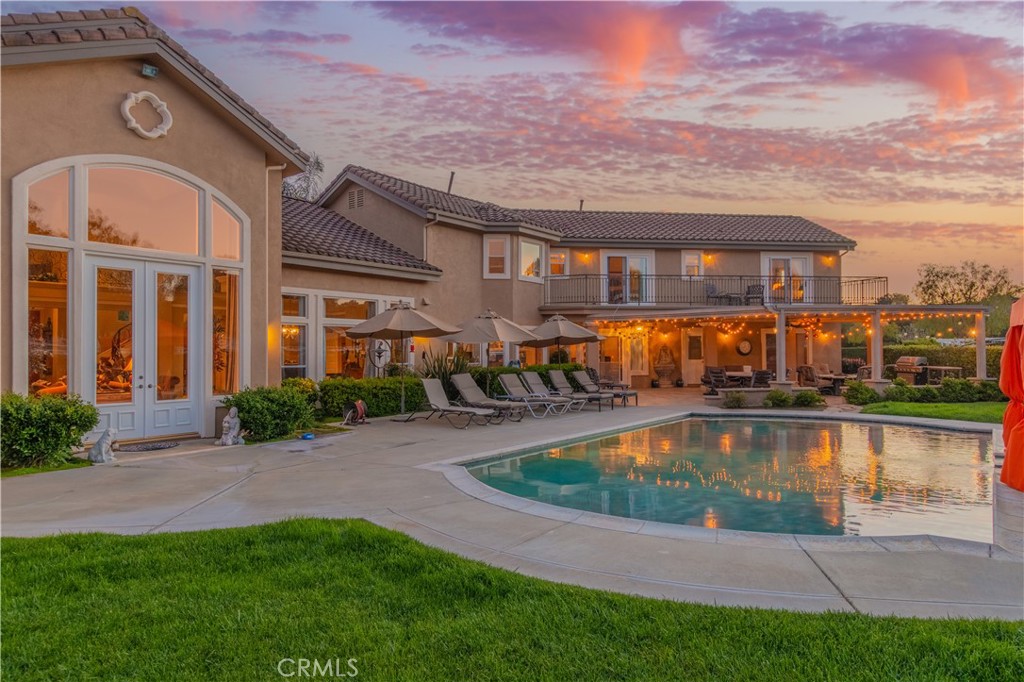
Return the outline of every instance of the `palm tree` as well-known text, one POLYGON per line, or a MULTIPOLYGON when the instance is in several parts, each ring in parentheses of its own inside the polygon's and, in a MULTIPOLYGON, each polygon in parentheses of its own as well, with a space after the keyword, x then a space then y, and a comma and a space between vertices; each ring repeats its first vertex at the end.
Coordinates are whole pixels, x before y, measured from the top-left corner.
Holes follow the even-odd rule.
POLYGON ((322 189, 322 174, 324 169, 323 162, 317 153, 312 152, 305 171, 282 182, 282 196, 310 201, 317 199, 322 189))

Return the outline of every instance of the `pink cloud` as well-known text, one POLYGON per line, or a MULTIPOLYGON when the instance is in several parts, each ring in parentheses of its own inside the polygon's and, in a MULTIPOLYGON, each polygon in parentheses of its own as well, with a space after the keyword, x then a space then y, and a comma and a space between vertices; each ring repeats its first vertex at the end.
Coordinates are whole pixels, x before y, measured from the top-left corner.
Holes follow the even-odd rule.
POLYGON ((368 64, 340 61, 342 62, 334 62, 324 65, 324 70, 330 73, 334 74, 368 76, 376 75, 381 73, 380 69, 368 64))
POLYGON ((273 58, 288 61, 297 62, 301 64, 316 64, 320 65, 329 63, 330 59, 325 56, 305 51, 284 49, 282 48, 273 47, 262 50, 264 55, 273 58))
POLYGON ((224 29, 204 29, 190 28, 180 32, 183 38, 222 44, 240 43, 302 45, 323 44, 344 44, 352 41, 352 37, 346 34, 332 33, 312 33, 269 29, 258 32, 251 32, 240 34, 224 29))
POLYGON ((706 27, 728 7, 722 2, 688 2, 670 5, 633 3, 571 2, 516 3, 512 2, 461 3, 457 2, 405 2, 374 5, 376 12, 387 19, 424 28, 431 34, 480 46, 498 45, 517 54, 538 55, 565 54, 596 58, 614 82, 639 83, 645 70, 649 68, 677 73, 685 68, 689 59, 680 41, 680 32, 689 27, 706 27))
POLYGON ((446 44, 415 44, 410 48, 412 52, 422 57, 431 58, 438 58, 442 59, 446 58, 467 57, 470 53, 465 49, 446 44))

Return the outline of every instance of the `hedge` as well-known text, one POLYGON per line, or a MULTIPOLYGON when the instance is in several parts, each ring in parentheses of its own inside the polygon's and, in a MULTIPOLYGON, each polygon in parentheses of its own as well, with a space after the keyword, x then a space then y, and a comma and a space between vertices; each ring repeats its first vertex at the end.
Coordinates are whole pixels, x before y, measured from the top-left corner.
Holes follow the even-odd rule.
POLYGON ((475 381, 489 396, 506 394, 500 383, 499 376, 503 374, 514 373, 518 374, 524 371, 536 371, 547 385, 551 386, 549 375, 550 369, 562 370, 574 388, 580 389, 571 375, 572 371, 584 370, 585 366, 578 363, 533 365, 520 368, 504 366, 498 367, 473 367, 469 370, 475 381))
MULTIPOLYGON (((974 346, 955 346, 911 345, 889 345, 883 348, 883 354, 884 364, 888 365, 895 364, 898 358, 902 356, 924 356, 930 365, 963 367, 963 378, 976 376, 976 350, 974 346)), ((986 358, 987 376, 996 379, 999 375, 1002 346, 987 346, 986 351, 986 358)))
POLYGON ((314 419, 314 410, 307 398, 308 394, 288 386, 246 388, 222 400, 224 406, 237 408, 240 421, 247 440, 258 442, 289 436, 297 430, 312 427, 314 419))
POLYGON ((948 377, 943 379, 940 386, 912 386, 902 379, 896 379, 893 384, 887 387, 881 396, 863 382, 856 381, 850 382, 844 395, 848 403, 856 405, 864 405, 881 401, 919 403, 957 403, 1005 401, 1009 399, 1000 391, 997 383, 993 381, 976 382, 968 379, 959 379, 948 377))
POLYGON ((363 400, 367 407, 367 417, 378 417, 399 414, 403 382, 404 386, 406 411, 413 411, 419 408, 425 401, 426 396, 421 381, 413 376, 400 377, 366 378, 359 379, 349 378, 325 379, 320 384, 320 398, 323 415, 329 417, 343 417, 347 406, 358 400, 363 400))
POLYGON ((78 395, 29 397, 14 393, 5 393, 0 400, 0 430, 2 434, 0 441, 0 463, 4 467, 54 466, 71 460, 73 449, 82 446, 84 436, 98 424, 99 414, 96 407, 82 401, 78 395))

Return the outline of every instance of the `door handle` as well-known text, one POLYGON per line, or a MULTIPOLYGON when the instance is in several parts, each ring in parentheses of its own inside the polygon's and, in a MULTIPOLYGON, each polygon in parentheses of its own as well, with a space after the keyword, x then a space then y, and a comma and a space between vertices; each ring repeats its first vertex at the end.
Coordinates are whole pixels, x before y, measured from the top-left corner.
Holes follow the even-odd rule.
POLYGON ((148 383, 147 388, 153 388, 153 384, 149 384, 148 383))

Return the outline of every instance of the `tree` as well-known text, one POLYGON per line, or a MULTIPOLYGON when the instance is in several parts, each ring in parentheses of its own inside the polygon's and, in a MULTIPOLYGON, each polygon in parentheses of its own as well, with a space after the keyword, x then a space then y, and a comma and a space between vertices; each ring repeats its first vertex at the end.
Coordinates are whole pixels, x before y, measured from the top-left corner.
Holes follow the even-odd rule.
POLYGON ((324 168, 322 160, 314 151, 311 155, 305 171, 282 182, 282 196, 309 201, 313 201, 318 198, 322 189, 322 175, 324 168))
POLYGON ((1014 296, 1024 292, 1024 286, 1012 282, 1008 269, 1004 267, 998 270, 987 264, 979 264, 972 260, 962 262, 959 267, 927 263, 918 268, 919 280, 914 289, 915 293, 924 304, 954 304, 977 303, 994 296, 1014 296))

